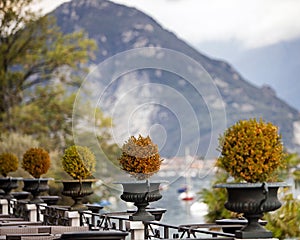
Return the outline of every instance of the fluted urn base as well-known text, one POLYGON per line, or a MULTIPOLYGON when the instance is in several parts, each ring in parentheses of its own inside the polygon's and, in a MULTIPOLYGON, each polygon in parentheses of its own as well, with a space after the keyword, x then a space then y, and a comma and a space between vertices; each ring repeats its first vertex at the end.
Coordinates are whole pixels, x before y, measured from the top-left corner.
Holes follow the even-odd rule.
POLYGON ((234 183, 230 184, 219 184, 214 187, 221 188, 226 188, 228 193, 228 199, 225 204, 225 208, 231 211, 238 213, 243 213, 243 215, 248 221, 245 227, 235 232, 235 236, 242 239, 253 238, 272 238, 272 232, 268 231, 258 222, 265 212, 273 211, 280 208, 281 204, 278 199, 277 194, 279 187, 288 186, 284 183, 234 183))
POLYGON ((24 187, 23 185, 23 190, 31 193, 32 197, 30 201, 30 203, 43 203, 44 201, 40 198, 40 194, 49 190, 48 180, 51 180, 51 178, 35 178, 33 179, 23 179, 24 187))
POLYGON ((88 207, 84 205, 82 201, 84 197, 91 195, 93 193, 92 184, 92 183, 96 181, 95 179, 85 179, 83 180, 66 180, 62 181, 63 185, 63 189, 62 194, 66 196, 70 197, 74 200, 74 204, 70 206, 71 210, 86 210, 89 208, 88 207))
POLYGON ((123 187, 123 192, 121 196, 120 195, 121 199, 127 202, 133 202, 136 207, 137 207, 137 211, 131 215, 129 219, 133 221, 150 221, 155 220, 155 216, 150 213, 146 211, 146 208, 149 204, 151 202, 157 201, 163 197, 160 193, 159 188, 161 182, 128 182, 126 183, 120 183, 123 187))
POLYGON ((0 178, 0 189, 2 189, 4 193, 1 197, 5 199, 12 199, 13 197, 14 196, 10 193, 11 191, 12 190, 18 188, 18 180, 22 179, 20 178, 7 177, 5 178, 0 178))

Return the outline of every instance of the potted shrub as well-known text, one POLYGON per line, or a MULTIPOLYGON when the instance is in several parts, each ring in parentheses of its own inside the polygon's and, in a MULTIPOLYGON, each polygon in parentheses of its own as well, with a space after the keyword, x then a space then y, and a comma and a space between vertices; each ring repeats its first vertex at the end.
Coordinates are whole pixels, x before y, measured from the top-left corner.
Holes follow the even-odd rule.
POLYGON ((40 203, 44 201, 40 198, 40 194, 49 190, 48 181, 52 178, 41 178, 41 175, 46 174, 50 167, 50 156, 48 152, 44 149, 40 147, 36 148, 31 148, 26 151, 23 156, 22 163, 22 168, 30 174, 34 178, 23 179, 24 185, 23 190, 31 193, 32 195, 31 203, 40 203))
POLYGON ((145 221, 154 220, 154 216, 147 212, 146 209, 150 202, 156 201, 162 198, 162 196, 159 191, 160 182, 150 182, 149 177, 159 171, 162 160, 159 153, 157 145, 153 143, 149 136, 144 138, 140 134, 138 138, 132 136, 126 141, 122 147, 122 153, 119 159, 119 167, 138 181, 132 182, 120 182, 123 187, 123 192, 121 196, 121 199, 127 202, 133 202, 138 209, 130 218, 132 220, 145 221))
POLYGON ((3 177, 4 178, 0 178, 0 189, 4 190, 4 194, 2 197, 6 199, 10 199, 13 197, 10 193, 11 190, 17 188, 18 186, 18 182, 19 178, 16 178, 8 177, 8 174, 17 170, 18 169, 19 161, 16 155, 12 154, 14 153, 5 152, 5 153, 0 154, 0 173, 3 177))
POLYGON ((287 185, 284 183, 276 182, 278 177, 278 169, 284 165, 284 148, 277 127, 271 123, 261 120, 251 119, 239 121, 227 129, 223 135, 219 138, 219 150, 221 154, 217 161, 217 166, 228 172, 234 179, 234 183, 219 184, 214 187, 227 188, 228 199, 225 204, 225 208, 233 212, 242 213, 248 221, 247 225, 243 229, 236 232, 236 237, 241 238, 258 238, 256 237, 267 238, 272 237, 272 233, 264 229, 257 221, 262 217, 264 212, 273 211, 280 208, 281 204, 277 197, 278 188, 287 185))
POLYGON ((74 200, 74 204, 71 207, 72 210, 82 210, 87 209, 87 206, 83 205, 82 202, 83 197, 87 196, 93 193, 92 187, 92 183, 96 181, 93 177, 93 173, 95 172, 96 158, 92 151, 88 147, 82 146, 74 145, 67 148, 64 153, 62 157, 62 164, 64 171, 70 175, 74 180, 66 180, 62 181, 63 185, 63 190, 62 194, 66 196, 70 196, 74 200))

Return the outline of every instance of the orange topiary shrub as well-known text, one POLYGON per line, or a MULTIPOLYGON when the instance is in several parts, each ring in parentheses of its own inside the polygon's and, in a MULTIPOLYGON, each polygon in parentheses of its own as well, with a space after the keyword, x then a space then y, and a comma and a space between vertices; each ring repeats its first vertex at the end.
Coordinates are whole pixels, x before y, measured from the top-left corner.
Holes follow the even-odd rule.
POLYGON ((0 172, 4 177, 8 177, 7 176, 9 172, 13 172, 17 170, 18 169, 19 161, 16 155, 15 155, 11 153, 2 153, 0 156, 0 172))
POLYGON ((30 148, 30 149, 26 151, 24 155, 23 154, 22 168, 35 178, 40 178, 41 175, 46 173, 50 167, 50 157, 48 152, 42 148, 30 148))
POLYGON ((131 175, 140 180, 148 178, 154 174, 159 171, 160 167, 162 161, 160 157, 157 145, 153 143, 149 136, 144 138, 140 134, 138 138, 131 136, 125 143, 122 148, 122 154, 120 158, 119 157, 119 162, 121 169, 127 172, 131 175))
POLYGON ((227 129, 224 134, 219 139, 219 150, 221 154, 217 161, 217 165, 226 171, 237 180, 243 180, 247 182, 260 182, 277 180, 276 171, 279 167, 284 165, 284 150, 280 135, 279 135, 277 127, 271 123, 267 123, 262 120, 251 119, 249 120, 243 120, 239 121, 235 124, 227 129))

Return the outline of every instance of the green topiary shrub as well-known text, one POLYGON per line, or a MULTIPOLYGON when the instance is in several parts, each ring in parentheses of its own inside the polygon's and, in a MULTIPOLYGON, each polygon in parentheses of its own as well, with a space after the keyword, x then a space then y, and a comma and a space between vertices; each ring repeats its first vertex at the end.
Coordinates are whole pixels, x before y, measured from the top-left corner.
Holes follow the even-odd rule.
POLYGON ((154 174, 159 171, 162 160, 161 160, 158 149, 158 146, 152 142, 151 138, 148 136, 145 138, 140 135, 137 139, 133 136, 130 137, 127 142, 123 145, 122 150, 122 154, 119 159, 120 168, 136 178, 140 180, 148 178, 154 174))
POLYGON ((0 154, 0 172, 4 177, 8 177, 7 176, 9 172, 13 172, 17 170, 18 169, 19 161, 16 155, 15 155, 11 153, 6 153, 8 152, 0 154))
POLYGON ((247 182, 256 182, 273 181, 277 179, 276 171, 280 166, 284 165, 284 151, 281 137, 278 133, 278 128, 271 123, 266 123, 261 118, 258 122, 256 119, 251 119, 247 120, 242 120, 230 127, 225 131, 224 135, 219 138, 219 146, 218 150, 221 152, 221 156, 217 159, 217 166, 221 167, 237 180, 239 181, 243 180, 247 182))
POLYGON ((48 152, 42 148, 30 148, 30 149, 26 151, 24 155, 23 154, 22 168, 35 178, 40 178, 41 175, 47 173, 47 172, 50 167, 50 157, 48 152))
POLYGON ((96 162, 95 156, 89 148, 87 147, 73 145, 66 149, 62 158, 62 163, 64 171, 68 173, 73 179, 86 179, 92 177, 93 173, 95 172, 95 168, 96 162))

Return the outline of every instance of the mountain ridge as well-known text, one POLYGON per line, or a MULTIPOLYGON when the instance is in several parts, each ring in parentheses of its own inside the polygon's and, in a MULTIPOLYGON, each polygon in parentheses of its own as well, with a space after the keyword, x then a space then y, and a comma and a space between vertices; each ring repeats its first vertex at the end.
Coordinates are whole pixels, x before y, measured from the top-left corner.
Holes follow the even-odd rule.
MULTIPOLYGON (((121 52, 146 47, 165 48, 180 52, 200 63, 210 75, 214 84, 218 89, 224 101, 226 111, 227 127, 238 120, 253 117, 261 117, 279 126, 284 142, 289 149, 299 149, 299 142, 295 126, 300 122, 299 112, 278 98, 273 90, 267 87, 259 88, 248 82, 227 62, 210 58, 202 54, 179 38, 173 33, 163 28, 152 18, 138 10, 105 0, 98 1, 94 0, 79 0, 65 3, 60 6, 52 13, 57 19, 58 24, 65 33, 84 29, 90 37, 97 41, 99 49, 96 55, 96 60, 90 64, 98 64, 121 52)), ((209 115, 204 102, 200 103, 191 87, 181 87, 180 77, 161 71, 147 71, 133 73, 125 80, 116 82, 110 91, 111 99, 116 99, 123 94, 122 89, 127 89, 128 85, 135 81, 134 77, 144 83, 159 83, 170 87, 183 94, 191 103, 200 122, 200 116, 204 116, 205 120, 201 119, 201 146, 197 154, 204 155, 211 135, 209 125, 209 115)), ((148 129, 155 124, 161 126, 156 134, 156 140, 160 140, 163 126, 168 141, 163 147, 163 155, 172 156, 184 154, 184 146, 179 152, 173 149, 179 146, 178 131, 179 124, 171 117, 171 112, 161 107, 153 106, 152 110, 144 109, 145 114, 139 114, 141 119, 137 120, 131 132, 136 134, 139 129, 144 128, 148 129), (161 122, 158 117, 164 114, 169 117, 169 121, 161 122)), ((122 125, 118 129, 126 128, 123 123, 129 113, 125 111, 127 106, 123 106, 124 112, 120 113, 114 120, 115 125, 122 125)), ((194 133, 192 129, 188 129, 189 139, 179 145, 187 146, 191 145, 194 139, 198 139, 199 132, 194 133)), ((161 89, 156 89, 152 93, 157 95, 157 102, 161 102, 161 89)), ((139 105, 139 93, 129 99, 139 105)), ((107 110, 117 102, 111 102, 103 107, 107 110)), ((118 137, 123 138, 120 142, 129 134, 127 130, 118 137)), ((146 92, 152 89, 142 89, 146 92)), ((216 138, 213 142, 216 146, 216 138)))

